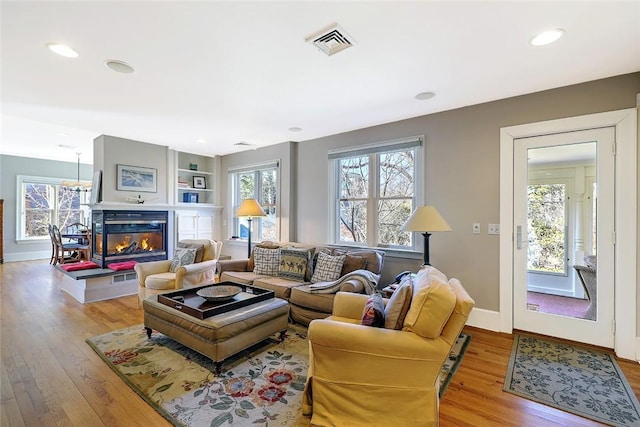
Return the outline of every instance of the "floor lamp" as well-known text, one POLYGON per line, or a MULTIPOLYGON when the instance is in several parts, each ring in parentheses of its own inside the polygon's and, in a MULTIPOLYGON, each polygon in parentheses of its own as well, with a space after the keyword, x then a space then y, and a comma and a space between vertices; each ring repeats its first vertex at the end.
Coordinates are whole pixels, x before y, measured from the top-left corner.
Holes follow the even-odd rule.
POLYGON ((451 231, 450 227, 438 212, 434 206, 423 206, 415 209, 402 227, 402 231, 421 232, 424 237, 424 246, 423 265, 430 265, 429 256, 429 238, 432 232, 451 231))
POLYGON ((254 217, 265 217, 266 215, 263 209, 260 205, 257 200, 253 199, 246 199, 242 201, 242 202, 236 213, 236 217, 241 218, 246 218, 248 222, 248 257, 252 256, 251 255, 251 241, 252 225, 252 221, 254 217))

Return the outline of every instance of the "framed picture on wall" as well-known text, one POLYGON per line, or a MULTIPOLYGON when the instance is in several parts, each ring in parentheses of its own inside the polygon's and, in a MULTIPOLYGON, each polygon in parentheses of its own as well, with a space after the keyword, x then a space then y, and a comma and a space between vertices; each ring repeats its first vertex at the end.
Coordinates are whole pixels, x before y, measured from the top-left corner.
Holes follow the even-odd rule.
POLYGON ((194 176, 193 179, 193 188, 201 189, 205 189, 206 187, 206 180, 204 176, 194 176))
POLYGON ((117 164, 117 190, 125 191, 144 192, 157 192, 157 169, 117 164))

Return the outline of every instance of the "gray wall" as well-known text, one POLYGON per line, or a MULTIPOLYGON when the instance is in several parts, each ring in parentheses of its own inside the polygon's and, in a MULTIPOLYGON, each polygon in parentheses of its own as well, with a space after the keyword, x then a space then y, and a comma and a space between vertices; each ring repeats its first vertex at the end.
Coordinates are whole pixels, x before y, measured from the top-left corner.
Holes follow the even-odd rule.
POLYGON ((142 199, 148 200, 150 204, 167 204, 169 197, 169 176, 175 176, 169 170, 169 147, 157 145, 106 135, 101 135, 94 140, 94 170, 102 170, 102 200, 106 202, 117 202, 124 203, 127 197, 136 197, 140 195, 142 199), (137 193, 129 191, 116 191, 117 173, 117 164, 157 169, 157 193, 146 192, 137 193))
MULTIPOLYGON (((476 301, 476 307, 499 312, 499 238, 486 234, 487 223, 499 223, 499 164, 500 128, 508 126, 636 107, 636 94, 640 92, 640 72, 428 115, 299 143, 297 155, 297 190, 289 194, 283 190, 282 200, 290 199, 297 209, 297 231, 291 234, 297 241, 313 243, 328 241, 328 177, 327 150, 418 135, 425 135, 424 163, 425 167, 424 204, 435 205, 452 228, 452 232, 432 234, 430 242, 431 263, 449 276, 459 278, 476 301), (482 234, 476 236, 470 232, 473 222, 482 223, 482 234)), ((404 269, 415 269, 421 263, 413 257, 407 259, 397 255, 386 257, 383 282, 404 269)), ((222 165, 223 173, 226 165, 240 165, 270 158, 263 148, 223 157, 222 165)), ((226 181, 220 190, 226 191, 226 181)))
MULTIPOLYGON (((4 199, 4 258, 5 262, 44 258, 48 259, 51 253, 51 244, 48 236, 41 241, 16 244, 16 231, 17 175, 36 176, 76 180, 78 173, 77 163, 46 160, 5 155, 0 155, 0 174, 2 178, 0 185, 0 198, 4 199)), ((80 180, 92 181, 92 165, 80 164, 80 180)))

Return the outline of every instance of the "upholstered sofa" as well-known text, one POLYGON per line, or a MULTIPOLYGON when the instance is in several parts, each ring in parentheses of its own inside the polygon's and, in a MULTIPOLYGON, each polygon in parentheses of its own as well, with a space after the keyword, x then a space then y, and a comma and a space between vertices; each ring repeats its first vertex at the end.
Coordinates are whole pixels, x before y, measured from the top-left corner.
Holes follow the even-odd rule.
POLYGON ((310 350, 308 375, 302 405, 304 414, 312 415, 311 424, 315 426, 360 425, 438 426, 439 374, 475 303, 457 279, 449 279, 431 266, 424 268, 412 279, 402 284, 389 300, 385 300, 383 327, 366 326, 362 324, 364 308, 368 303, 369 296, 341 292, 336 295, 332 317, 311 321, 308 331, 310 350))
POLYGON ((306 325, 312 320, 328 317, 332 311, 336 292, 371 293, 370 284, 376 285, 382 270, 385 252, 368 249, 355 249, 349 250, 290 242, 266 241, 256 245, 248 259, 222 260, 218 262, 219 282, 227 281, 246 284, 274 291, 275 296, 290 301, 291 319, 295 322, 306 325), (259 253, 262 249, 279 250, 284 254, 288 251, 307 251, 308 259, 304 271, 300 270, 295 274, 282 274, 287 263, 282 256, 278 271, 266 273, 256 266, 256 249, 259 253), (344 256, 344 260, 337 279, 310 283, 318 265, 318 258, 325 255, 336 257, 344 256))

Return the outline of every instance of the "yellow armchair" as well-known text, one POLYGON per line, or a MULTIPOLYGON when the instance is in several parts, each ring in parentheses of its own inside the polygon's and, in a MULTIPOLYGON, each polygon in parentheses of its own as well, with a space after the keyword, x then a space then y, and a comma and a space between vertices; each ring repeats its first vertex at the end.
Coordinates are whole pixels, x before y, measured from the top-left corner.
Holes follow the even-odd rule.
POLYGON ((192 240, 181 240, 177 246, 203 247, 202 260, 192 264, 180 266, 174 272, 170 272, 171 260, 154 261, 136 264, 134 268, 139 283, 138 292, 139 307, 143 306, 141 301, 147 296, 184 288, 197 286, 205 284, 214 283, 217 263, 222 247, 222 242, 205 239, 194 239, 192 240))
POLYGON ((441 281, 419 273, 413 286, 414 292, 402 331, 360 325, 367 295, 339 292, 335 298, 332 317, 311 321, 308 332, 310 350, 308 379, 303 400, 303 412, 307 415, 312 414, 311 424, 321 426, 347 425, 352 426, 387 425, 406 426, 433 426, 438 424, 438 375, 472 309, 474 302, 457 279, 441 281), (430 282, 419 284, 419 280, 430 282))

